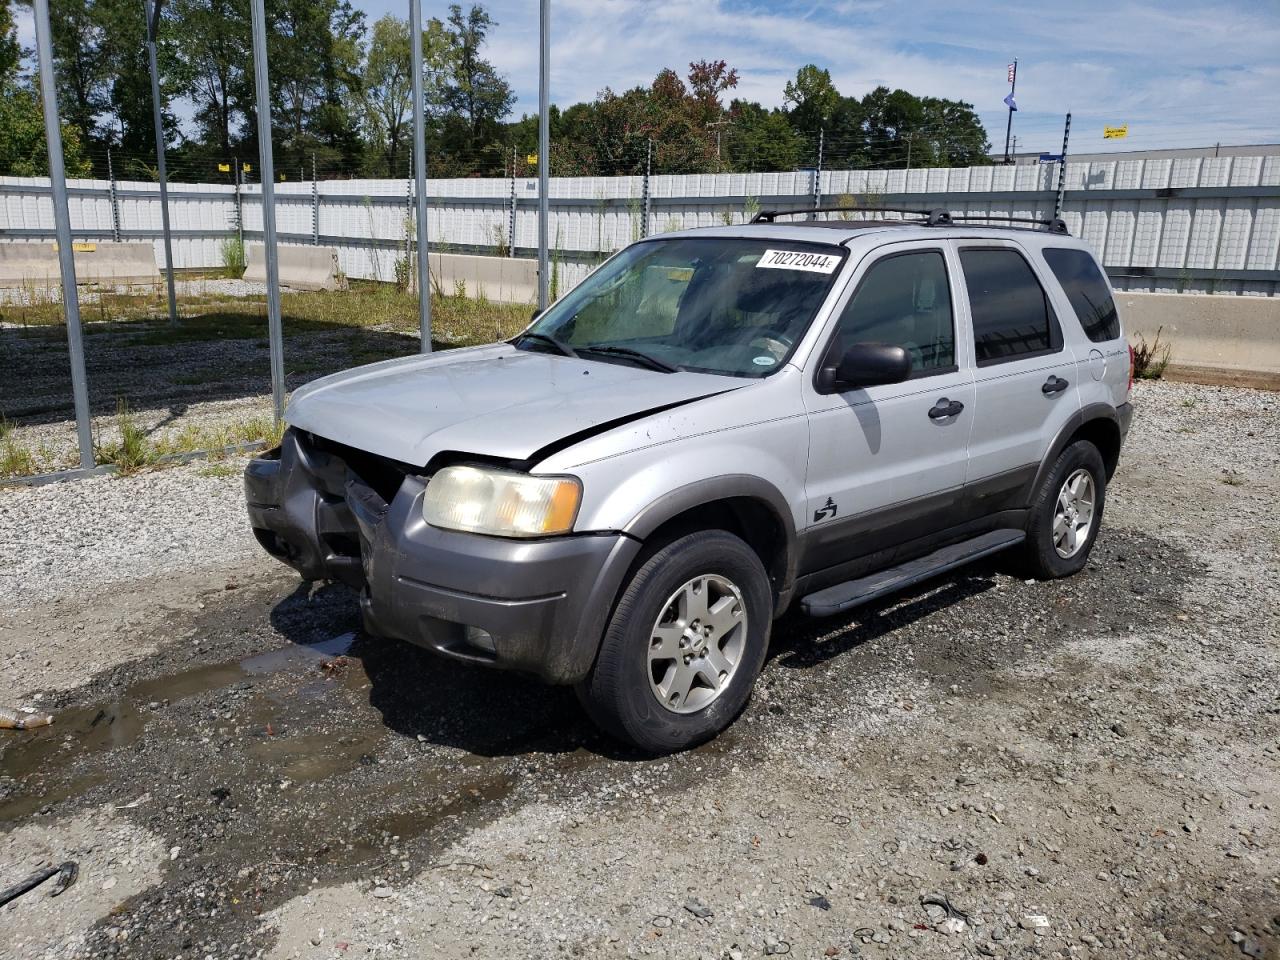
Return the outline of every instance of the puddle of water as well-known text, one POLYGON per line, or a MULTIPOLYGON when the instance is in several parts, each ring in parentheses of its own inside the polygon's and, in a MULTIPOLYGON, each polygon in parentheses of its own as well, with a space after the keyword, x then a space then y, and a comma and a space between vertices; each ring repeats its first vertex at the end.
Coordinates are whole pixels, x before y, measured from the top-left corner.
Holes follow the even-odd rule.
POLYGON ((334 850, 345 861, 359 861, 385 853, 384 838, 397 837, 402 849, 403 844, 433 829, 447 818, 461 816, 477 808, 503 799, 511 793, 515 785, 513 780, 505 776, 498 776, 493 778, 463 783, 442 799, 415 792, 415 804, 409 809, 386 813, 363 821, 353 833, 352 847, 344 851, 334 850))
MULTIPOLYGON (((355 640, 354 633, 346 633, 312 646, 294 645, 233 662, 212 665, 135 683, 114 700, 58 713, 52 725, 15 736, 22 738, 8 743, 0 760, 0 774, 21 782, 34 774, 46 773, 83 756, 128 746, 141 736, 153 712, 149 704, 156 702, 174 702, 303 664, 318 663, 346 652, 355 640)), ((21 818, 44 805, 81 793, 96 782, 95 777, 84 777, 37 794, 14 797, 0 804, 0 822, 21 818)), ((349 673, 360 674, 356 669, 348 668, 349 673)))

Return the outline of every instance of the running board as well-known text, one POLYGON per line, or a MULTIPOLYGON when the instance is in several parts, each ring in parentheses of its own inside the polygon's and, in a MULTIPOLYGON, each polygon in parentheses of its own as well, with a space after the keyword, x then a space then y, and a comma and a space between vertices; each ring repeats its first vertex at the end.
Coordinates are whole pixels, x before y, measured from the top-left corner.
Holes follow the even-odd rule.
POLYGON ((940 549, 920 558, 809 594, 801 600, 801 609, 809 616, 828 616, 845 611, 1020 543, 1026 538, 1023 530, 1001 529, 940 549))

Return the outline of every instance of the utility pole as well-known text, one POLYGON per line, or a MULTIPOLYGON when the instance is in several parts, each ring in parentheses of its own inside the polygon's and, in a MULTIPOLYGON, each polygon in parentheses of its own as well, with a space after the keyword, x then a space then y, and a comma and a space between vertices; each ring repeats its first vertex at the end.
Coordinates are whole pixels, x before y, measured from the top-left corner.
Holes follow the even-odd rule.
POLYGON ((1010 143, 1013 112, 1016 110, 1014 96, 1016 89, 1017 58, 1009 65, 1008 78, 1010 85, 1010 94, 1004 99, 1008 109, 1008 115, 1004 156, 1004 164, 1012 163, 1010 155, 1010 143))
POLYGON ((1054 210, 1055 220, 1061 216, 1065 193, 1065 178, 1067 161, 1069 137, 1071 122, 1071 113, 1067 112, 1065 120, 1063 145, 1060 162, 1059 178, 1054 210))
POLYGON ((157 32, 162 0, 144 0, 147 25, 147 42, 153 109, 163 235, 165 252, 169 318, 172 325, 177 323, 174 269, 167 190, 166 156, 157 61, 157 32))
POLYGON ((80 315, 62 145, 62 134, 57 104, 49 10, 49 0, 35 0, 33 5, 38 65, 55 226, 68 344, 73 399, 76 419, 80 464, 81 469, 90 470, 95 466, 80 315))
POLYGON ((420 349, 422 353, 430 353, 432 349, 428 227, 426 188, 426 154, 425 139, 421 0, 410 0, 411 68, 412 73, 414 182, 416 193, 416 222, 418 262, 420 349))
POLYGON ((549 141, 550 31, 550 0, 540 0, 539 111, 538 172, 539 187, 538 202, 538 311, 545 311, 549 304, 549 187, 550 145, 549 141))
POLYGON ((910 171, 912 144, 912 134, 906 134, 907 148, 906 169, 910 171))

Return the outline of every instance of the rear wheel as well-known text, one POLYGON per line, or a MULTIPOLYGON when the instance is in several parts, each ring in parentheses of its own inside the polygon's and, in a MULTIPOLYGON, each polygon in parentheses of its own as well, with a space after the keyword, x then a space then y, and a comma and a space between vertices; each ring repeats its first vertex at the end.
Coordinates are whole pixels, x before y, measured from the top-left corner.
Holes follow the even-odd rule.
POLYGON ((1073 575, 1085 566, 1094 543, 1102 520, 1106 488, 1106 470, 1099 450, 1089 441, 1079 441, 1070 445, 1061 453, 1033 498, 1021 566, 1025 572, 1039 579, 1051 579, 1073 575))
POLYGON ((735 719, 745 705, 764 660, 772 617, 772 599, 767 575, 755 552, 739 538, 719 530, 698 532, 676 540, 654 553, 636 572, 616 606, 594 667, 577 692, 592 718, 611 734, 648 752, 663 753, 687 749, 715 736, 735 719))

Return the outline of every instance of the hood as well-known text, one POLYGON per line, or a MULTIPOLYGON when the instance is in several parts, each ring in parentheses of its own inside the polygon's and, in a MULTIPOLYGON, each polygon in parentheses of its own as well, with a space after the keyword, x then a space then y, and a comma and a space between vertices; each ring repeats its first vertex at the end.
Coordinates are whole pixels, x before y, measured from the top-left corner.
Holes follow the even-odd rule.
POLYGON ((416 466, 424 466, 440 451, 456 451, 520 461, 568 438, 586 435, 655 411, 740 387, 749 382, 738 378, 683 372, 668 374, 626 364, 571 358, 498 344, 378 363, 322 378, 294 392, 285 419, 291 425, 330 440, 416 466))

